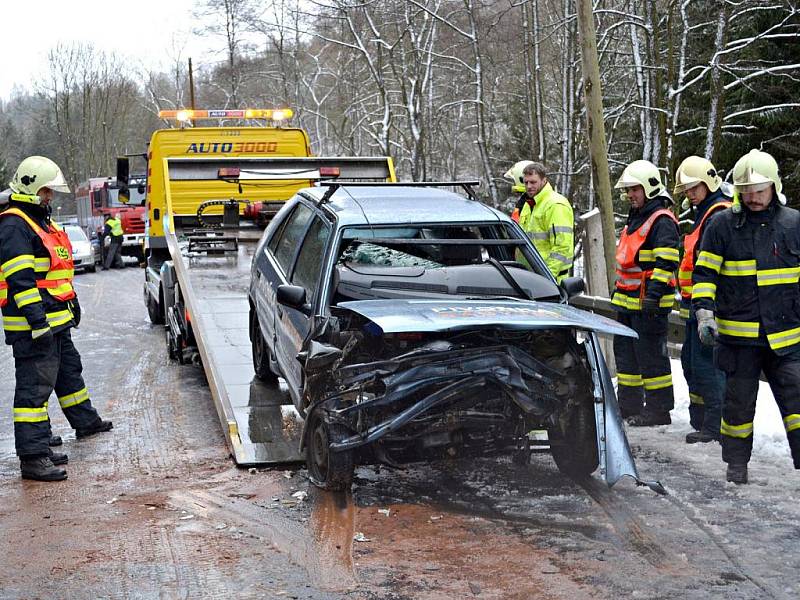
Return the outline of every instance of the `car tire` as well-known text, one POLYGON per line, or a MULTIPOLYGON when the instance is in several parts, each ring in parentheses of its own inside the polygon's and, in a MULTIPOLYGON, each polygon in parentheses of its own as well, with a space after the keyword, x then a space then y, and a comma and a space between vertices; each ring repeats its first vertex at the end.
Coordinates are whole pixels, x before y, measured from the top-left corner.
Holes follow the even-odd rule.
POLYGON ((571 477, 578 478, 587 477, 596 470, 599 464, 597 433, 593 402, 589 398, 568 408, 560 417, 556 425, 548 429, 548 434, 552 454, 559 471, 571 477))
POLYGON ((272 370, 270 366, 270 350, 266 341, 263 336, 256 316, 251 324, 251 342, 253 365, 256 377, 263 382, 272 383, 277 381, 277 376, 272 370))
POLYGON ((94 265, 92 265, 85 268, 86 272, 93 273, 97 272, 96 271, 96 266, 94 265))
POLYGON ((327 423, 322 416, 321 410, 312 410, 308 425, 307 440, 305 446, 305 457, 310 479, 316 486, 333 491, 349 490, 353 480, 354 472, 354 453, 351 449, 339 452, 332 452, 329 447, 330 443, 337 442, 349 437, 349 433, 345 427, 337 423, 327 423))

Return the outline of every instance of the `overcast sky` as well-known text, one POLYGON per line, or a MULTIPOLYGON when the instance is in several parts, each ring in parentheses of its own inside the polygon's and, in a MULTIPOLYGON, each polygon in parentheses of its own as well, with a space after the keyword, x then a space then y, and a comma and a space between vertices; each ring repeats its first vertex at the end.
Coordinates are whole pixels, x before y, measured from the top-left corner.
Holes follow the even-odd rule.
POLYGON ((223 40, 213 37, 203 39, 192 35, 194 0, 134 0, 127 2, 117 2, 106 0, 0 0, 0 25, 2 32, 2 46, 0 62, 0 98, 8 98, 15 84, 32 91, 36 78, 41 79, 47 68, 46 56, 49 50, 59 42, 89 41, 98 49, 115 52, 128 60, 134 69, 167 67, 174 60, 176 53, 172 48, 184 48, 181 54, 185 61, 191 56, 195 65, 215 59, 213 51, 224 47, 223 40))

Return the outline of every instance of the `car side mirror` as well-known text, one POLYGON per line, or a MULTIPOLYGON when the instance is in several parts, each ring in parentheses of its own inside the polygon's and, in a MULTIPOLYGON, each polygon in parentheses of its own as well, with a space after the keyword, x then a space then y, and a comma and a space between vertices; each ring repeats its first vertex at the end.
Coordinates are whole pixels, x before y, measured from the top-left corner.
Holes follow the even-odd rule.
POLYGON ((278 303, 297 310, 308 316, 311 314, 311 307, 306 301, 306 289, 300 286, 286 284, 278 286, 276 294, 276 299, 278 303))
POLYGON ((563 279, 560 285, 566 293, 568 298, 571 298, 584 292, 585 290, 585 281, 580 277, 568 277, 563 279))

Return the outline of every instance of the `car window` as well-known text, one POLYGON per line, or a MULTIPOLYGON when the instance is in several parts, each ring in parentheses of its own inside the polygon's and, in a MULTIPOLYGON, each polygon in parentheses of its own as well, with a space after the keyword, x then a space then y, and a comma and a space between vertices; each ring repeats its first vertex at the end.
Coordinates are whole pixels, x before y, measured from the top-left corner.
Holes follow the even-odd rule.
POLYGON ((301 248, 291 280, 293 284, 304 287, 309 293, 309 297, 313 295, 317 288, 320 272, 322 268, 324 251, 330 236, 330 229, 319 217, 315 217, 301 248))
POLYGON ((302 204, 298 204, 292 215, 289 216, 285 224, 282 228, 276 235, 276 239, 270 242, 270 249, 272 250, 276 260, 284 273, 288 274, 294 257, 302 239, 312 215, 312 210, 302 204))
POLYGON ((66 226, 65 230, 70 241, 74 242, 85 241, 89 241, 85 234, 83 230, 79 227, 71 226, 66 226))

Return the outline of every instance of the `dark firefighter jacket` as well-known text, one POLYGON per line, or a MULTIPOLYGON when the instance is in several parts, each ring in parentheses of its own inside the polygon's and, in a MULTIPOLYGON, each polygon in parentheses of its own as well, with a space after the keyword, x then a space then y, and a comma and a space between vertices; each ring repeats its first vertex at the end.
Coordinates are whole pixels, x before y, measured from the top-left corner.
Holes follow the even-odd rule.
MULTIPOLYGON (((644 287, 631 290, 615 289, 612 298, 612 303, 616 310, 627 312, 637 312, 641 310, 641 300, 646 297, 658 300, 661 313, 668 313, 674 304, 675 281, 674 276, 679 260, 680 235, 676 222, 667 215, 655 219, 635 259, 635 264, 644 271, 652 271, 652 275, 643 282, 644 287)), ((645 204, 641 209, 630 211, 626 225, 628 235, 635 234, 655 211, 664 208, 666 201, 663 197, 656 197, 645 204)))
POLYGON ((744 205, 738 214, 727 208, 714 218, 705 231, 694 272, 692 305, 695 310, 704 309, 715 311, 720 338, 725 343, 745 345, 767 345, 780 356, 793 352, 800 339, 800 211, 783 206, 774 198, 767 210, 759 212, 750 212, 744 205))
POLYGON ((684 237, 683 244, 683 256, 679 266, 678 277, 681 296, 680 315, 688 319, 692 290, 692 276, 695 264, 700 247, 703 234, 711 220, 721 211, 730 206, 731 199, 723 193, 722 188, 711 193, 699 204, 695 208, 695 214, 694 221, 690 230, 684 237), (689 255, 690 246, 692 251, 689 255))
MULTIPOLYGON (((72 301, 60 301, 45 289, 37 289, 37 281, 45 278, 50 268, 50 255, 38 234, 19 216, 8 214, 0 218, 0 269, 8 286, 6 304, 2 308, 3 324, 6 343, 10 345, 21 339, 30 339, 31 331, 49 327, 55 333, 74 325, 72 306, 72 301)), ((22 210, 46 231, 50 225, 44 208, 24 203, 10 202, 10 206, 22 210)))

